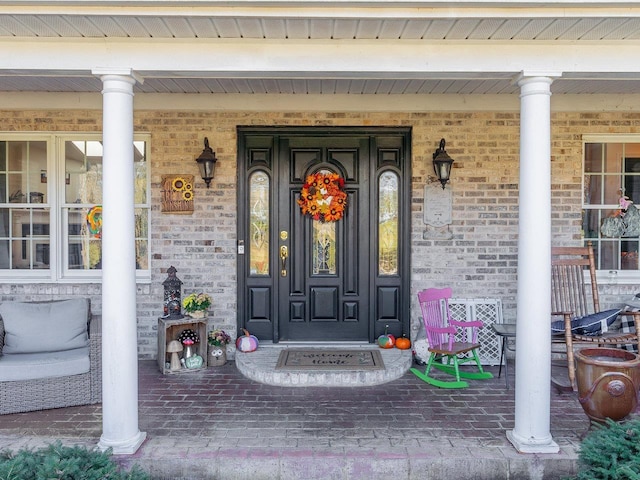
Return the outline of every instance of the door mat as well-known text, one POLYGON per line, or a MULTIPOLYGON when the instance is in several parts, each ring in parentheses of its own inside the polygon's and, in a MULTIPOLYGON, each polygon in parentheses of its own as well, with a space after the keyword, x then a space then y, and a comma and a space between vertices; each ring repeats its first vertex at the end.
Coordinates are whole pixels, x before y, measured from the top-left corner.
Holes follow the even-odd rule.
POLYGON ((326 371, 341 370, 375 370, 384 369, 384 363, 381 355, 378 350, 372 350, 320 349, 289 349, 281 351, 275 369, 288 370, 322 370, 326 371))

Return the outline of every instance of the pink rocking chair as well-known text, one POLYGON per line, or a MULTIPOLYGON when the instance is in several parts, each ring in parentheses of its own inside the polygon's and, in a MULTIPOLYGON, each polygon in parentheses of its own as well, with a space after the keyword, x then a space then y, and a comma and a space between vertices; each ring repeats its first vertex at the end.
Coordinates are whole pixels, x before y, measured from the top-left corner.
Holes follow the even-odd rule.
POLYGON ((442 388, 468 388, 468 383, 460 378, 473 379, 486 379, 493 378, 492 373, 483 371, 477 351, 480 346, 477 339, 479 330, 484 324, 480 321, 459 321, 451 318, 448 301, 452 295, 452 288, 437 289, 433 288, 424 290, 418 293, 418 297, 429 345, 428 349, 431 353, 424 373, 415 368, 410 369, 416 376, 427 383, 442 388), (429 376, 432 366, 450 375, 455 376, 455 380, 440 380, 429 376), (478 372, 461 371, 458 366, 470 362, 475 362, 478 372))

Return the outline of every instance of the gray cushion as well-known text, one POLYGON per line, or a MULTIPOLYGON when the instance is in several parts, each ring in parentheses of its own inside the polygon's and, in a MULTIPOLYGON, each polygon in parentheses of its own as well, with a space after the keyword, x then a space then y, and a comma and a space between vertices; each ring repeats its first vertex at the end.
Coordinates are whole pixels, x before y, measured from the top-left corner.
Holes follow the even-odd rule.
POLYGON ((89 372, 90 367, 89 350, 89 346, 77 349, 57 352, 22 354, 6 354, 0 357, 0 381, 19 381, 55 377, 65 377, 71 375, 83 374, 89 372))
POLYGON ((0 314, 3 320, 5 331, 4 355, 11 354, 54 352, 75 349, 88 346, 88 339, 87 322, 89 305, 87 299, 72 299, 68 300, 37 303, 7 302, 0 304, 0 314))

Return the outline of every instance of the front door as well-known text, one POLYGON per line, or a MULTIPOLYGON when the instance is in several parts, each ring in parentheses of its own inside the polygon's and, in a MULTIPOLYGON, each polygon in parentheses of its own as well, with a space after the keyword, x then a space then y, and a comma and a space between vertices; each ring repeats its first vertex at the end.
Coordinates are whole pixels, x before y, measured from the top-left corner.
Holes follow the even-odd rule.
POLYGON ((277 341, 373 341, 388 326, 389 332, 399 335, 408 332, 408 263, 409 129, 304 128, 292 129, 238 128, 239 151, 238 305, 239 325, 260 338, 277 341), (304 184, 314 192, 316 187, 309 183, 310 177, 328 181, 347 196, 343 213, 339 207, 326 217, 314 218, 314 210, 335 197, 330 195, 316 196, 306 204, 308 211, 304 214, 299 201, 304 184))

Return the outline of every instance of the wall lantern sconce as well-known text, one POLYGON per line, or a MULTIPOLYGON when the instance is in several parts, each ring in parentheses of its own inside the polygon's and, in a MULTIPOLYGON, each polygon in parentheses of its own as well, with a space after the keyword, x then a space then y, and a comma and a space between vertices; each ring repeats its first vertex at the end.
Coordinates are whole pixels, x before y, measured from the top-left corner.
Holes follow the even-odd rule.
POLYGON ((210 148, 208 139, 209 138, 205 137, 204 142, 204 147, 203 151, 200 155, 196 160, 198 164, 199 170, 202 178, 205 182, 208 189, 210 187, 210 183, 214 176, 215 164, 217 161, 214 151, 210 148))
POLYGON ((436 176, 442 185, 443 191, 447 182, 449 182, 451 169, 454 160, 448 155, 445 149, 445 139, 443 138, 440 142, 439 148, 433 153, 433 165, 436 176))

